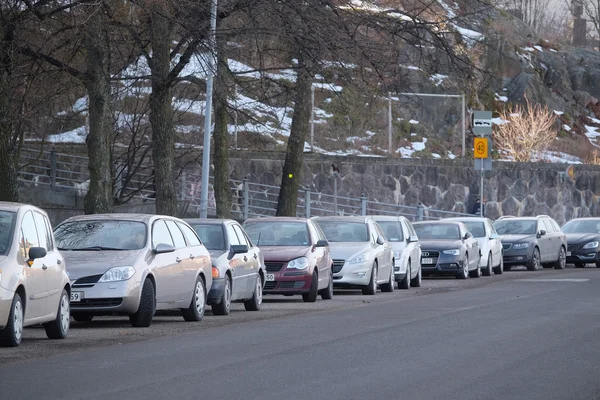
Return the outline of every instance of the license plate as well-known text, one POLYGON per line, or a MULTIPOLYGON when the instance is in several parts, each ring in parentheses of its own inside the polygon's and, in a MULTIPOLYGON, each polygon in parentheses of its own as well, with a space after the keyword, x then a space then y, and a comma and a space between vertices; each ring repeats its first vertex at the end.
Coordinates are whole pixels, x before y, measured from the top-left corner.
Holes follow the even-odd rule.
POLYGON ((567 251, 566 255, 569 256, 571 256, 571 252, 569 251, 567 251))
POLYGON ((83 298, 83 292, 72 292, 70 296, 70 302, 80 302, 83 298))
POLYGON ((422 258, 422 259, 421 263, 424 264, 434 264, 434 259, 432 258, 422 258))
POLYGON ((266 274, 266 281, 275 281, 275 275, 273 274, 266 274))

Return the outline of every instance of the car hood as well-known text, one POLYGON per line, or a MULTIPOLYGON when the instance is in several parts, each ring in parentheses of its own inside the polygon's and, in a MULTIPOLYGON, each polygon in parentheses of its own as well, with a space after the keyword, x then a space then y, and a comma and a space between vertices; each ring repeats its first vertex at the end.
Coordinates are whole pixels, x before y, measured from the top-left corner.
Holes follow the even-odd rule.
POLYGON ((134 265, 139 257, 143 254, 144 250, 108 251, 63 251, 61 253, 65 259, 67 271, 71 280, 74 280, 86 276, 101 274, 114 267, 134 265))
POLYGON ((422 240, 421 238, 420 242, 422 251, 431 250, 442 250, 455 249, 460 248, 463 244, 462 240, 422 240))
POLYGON ((588 243, 594 241, 600 241, 600 235, 596 234, 582 233, 568 233, 570 234, 566 234, 567 242, 569 244, 583 244, 588 243))
POLYGON ((535 239, 536 234, 511 234, 509 235, 500 235, 499 237, 502 243, 512 243, 524 241, 531 240, 535 239))
POLYGON ((300 257, 305 256, 311 247, 309 246, 264 246, 260 248, 266 262, 271 261, 275 261, 286 262, 294 259, 300 257))
POLYGON ((356 256, 372 250, 372 248, 369 242, 354 242, 350 243, 344 242, 330 242, 330 246, 332 259, 347 260, 356 256))

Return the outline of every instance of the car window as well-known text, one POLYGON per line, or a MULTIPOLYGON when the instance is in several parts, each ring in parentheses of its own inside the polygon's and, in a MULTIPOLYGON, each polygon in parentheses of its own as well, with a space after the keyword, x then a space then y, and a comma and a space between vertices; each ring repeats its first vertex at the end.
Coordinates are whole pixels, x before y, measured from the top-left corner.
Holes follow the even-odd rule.
POLYGON ((152 244, 154 249, 159 244, 165 244, 175 246, 172 238, 167 226, 163 220, 158 220, 153 224, 152 233, 152 244))
POLYGON ((189 227, 186 225, 178 222, 177 224, 178 226, 182 231, 188 242, 190 246, 198 246, 202 244, 194 230, 189 227))
POLYGON ((241 242, 231 224, 228 224, 226 227, 227 236, 231 245, 239 245, 242 243, 241 242))
POLYGON ((226 243, 224 229, 222 224, 205 224, 193 223, 190 224, 204 245, 208 250, 226 250, 226 243))
POLYGON ((240 244, 244 245, 250 246, 249 242, 247 241, 245 236, 242 230, 237 224, 233 224, 232 226, 240 242, 240 244))
POLYGON ((319 236, 319 240, 327 240, 327 239, 323 231, 318 224, 314 223, 312 223, 313 226, 317 232, 319 236))
POLYGON ((35 247, 39 247, 39 241, 33 215, 31 211, 27 211, 22 219, 21 228, 20 248, 20 252, 24 260, 29 260, 29 252, 30 248, 35 247))
POLYGON ((542 220, 544 224, 545 228, 548 233, 554 233, 555 231, 554 227, 548 219, 543 219, 545 220, 542 220))
POLYGON ((381 228, 379 224, 375 223, 372 225, 374 225, 376 233, 376 235, 375 239, 380 236, 384 238, 386 238, 386 237, 381 228))
POLYGON ((63 223, 57 227, 54 234, 56 243, 59 250, 75 250, 79 251, 90 250, 113 250, 117 251, 136 250, 141 250, 146 246, 147 240, 147 226, 144 222, 132 221, 100 219, 102 220, 77 220, 63 223))
POLYGON ((46 227, 44 220, 44 217, 40 214, 36 212, 33 213, 37 232, 39 241, 39 246, 50 252, 49 242, 47 234, 46 227))
POLYGON ((6 255, 9 251, 11 244, 12 240, 14 223, 16 216, 15 212, 0 211, 0 255, 6 255))
POLYGON ((168 228, 170 232, 176 249, 179 249, 187 247, 187 245, 184 237, 183 234, 177 226, 174 221, 168 220, 166 221, 165 221, 168 228))
MULTIPOLYGON (((486 237, 485 227, 485 223, 480 220, 478 221, 465 220, 463 221, 462 221, 467 228, 472 234, 475 238, 481 238, 486 237)), ((463 238, 466 232, 462 232, 462 233, 463 238)))
POLYGON ((560 232, 561 231, 560 227, 556 221, 552 219, 550 220, 555 229, 556 232, 560 232))
POLYGON ((402 225, 402 223, 398 221, 379 221, 378 224, 380 228, 383 232, 388 241, 393 242, 400 242, 404 241, 404 235, 402 225))
POLYGON ((410 236, 417 236, 417 234, 414 228, 410 222, 406 221, 405 220, 406 227, 407 225, 408 231, 410 236))

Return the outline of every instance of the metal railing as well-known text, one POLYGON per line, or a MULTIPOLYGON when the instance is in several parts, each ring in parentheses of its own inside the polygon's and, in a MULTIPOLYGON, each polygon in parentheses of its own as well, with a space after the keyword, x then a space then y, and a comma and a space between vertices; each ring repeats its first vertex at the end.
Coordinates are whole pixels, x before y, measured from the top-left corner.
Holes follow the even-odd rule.
MULTIPOLYGON (((304 217, 336 215, 387 215, 404 216, 413 221, 434 220, 448 217, 465 216, 469 214, 433 209, 421 205, 412 206, 384 203, 368 199, 366 193, 359 197, 338 196, 336 190, 333 194, 323 193, 306 188, 301 188, 298 193, 297 216, 304 217)), ((83 197, 87 192, 89 183, 88 158, 50 151, 23 149, 21 156, 21 163, 19 171, 19 180, 23 185, 46 186, 55 191, 67 192, 76 196, 83 197)), ((232 209, 233 217, 243 220, 254 217, 274 216, 276 212, 280 186, 256 183, 245 180, 229 180, 232 193, 232 209)), ((133 203, 153 201, 154 188, 151 165, 138 166, 133 174, 124 173, 126 166, 116 165, 114 169, 114 180, 115 196, 133 203)), ((176 180, 176 186, 179 200, 186 202, 188 213, 199 214, 200 209, 200 196, 201 174, 197 171, 185 170, 180 173, 176 180)), ((208 209, 209 215, 216 215, 216 205, 213 188, 214 176, 209 178, 209 194, 208 209)))

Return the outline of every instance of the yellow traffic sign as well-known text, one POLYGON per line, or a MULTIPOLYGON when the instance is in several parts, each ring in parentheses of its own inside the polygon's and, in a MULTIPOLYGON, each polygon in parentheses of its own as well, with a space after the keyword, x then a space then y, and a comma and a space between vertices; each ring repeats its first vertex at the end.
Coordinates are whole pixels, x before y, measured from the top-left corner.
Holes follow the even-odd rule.
POLYGON ((475 158, 484 159, 489 157, 488 139, 486 138, 475 138, 474 141, 474 156, 475 158))

